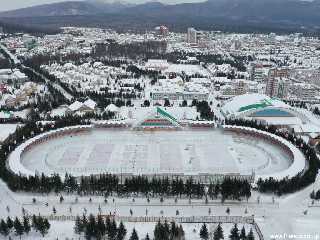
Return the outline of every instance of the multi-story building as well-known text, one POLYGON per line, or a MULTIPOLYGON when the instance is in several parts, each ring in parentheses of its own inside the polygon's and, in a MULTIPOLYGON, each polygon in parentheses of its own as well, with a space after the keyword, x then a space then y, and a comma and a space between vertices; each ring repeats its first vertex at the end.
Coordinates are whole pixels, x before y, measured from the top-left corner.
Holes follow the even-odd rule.
POLYGON ((196 29, 192 28, 188 28, 187 38, 187 42, 191 44, 197 44, 198 40, 197 38, 198 34, 198 31, 196 29))
POLYGON ((291 90, 294 94, 297 99, 302 100, 315 100, 315 98, 318 94, 318 90, 310 84, 300 83, 296 83, 291 86, 291 90))
POLYGON ((288 74, 289 73, 288 69, 278 69, 274 68, 269 70, 266 86, 265 94, 270 97, 274 97, 283 98, 287 97, 288 91, 288 83, 289 85, 288 74))

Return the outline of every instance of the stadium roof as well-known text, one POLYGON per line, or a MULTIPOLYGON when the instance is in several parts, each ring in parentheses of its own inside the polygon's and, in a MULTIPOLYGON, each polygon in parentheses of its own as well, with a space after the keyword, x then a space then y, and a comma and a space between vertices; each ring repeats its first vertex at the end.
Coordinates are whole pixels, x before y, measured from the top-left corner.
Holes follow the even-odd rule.
POLYGON ((279 100, 274 98, 270 98, 269 96, 261 94, 246 94, 234 97, 231 101, 227 102, 222 108, 222 112, 226 115, 228 115, 232 114, 237 115, 247 111, 254 110, 262 109, 268 107, 273 107, 290 108, 290 106, 279 100))

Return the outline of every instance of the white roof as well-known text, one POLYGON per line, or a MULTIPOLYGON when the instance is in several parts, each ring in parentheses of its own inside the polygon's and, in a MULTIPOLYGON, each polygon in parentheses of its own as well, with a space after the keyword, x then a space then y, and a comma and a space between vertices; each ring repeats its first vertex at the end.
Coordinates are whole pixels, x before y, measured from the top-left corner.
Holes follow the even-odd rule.
POLYGON ((237 114, 241 109, 242 108, 252 105, 262 103, 268 103, 266 104, 270 106, 277 107, 290 108, 290 106, 279 100, 271 98, 268 96, 263 94, 253 93, 251 94, 245 94, 237 96, 232 99, 223 106, 222 109, 223 112, 229 114, 237 114))
POLYGON ((105 109, 106 111, 111 112, 118 112, 119 110, 119 108, 113 104, 109 104, 105 109))
POLYGON ((96 102, 90 99, 89 99, 87 100, 83 103, 83 104, 92 109, 95 109, 96 105, 97 105, 96 102))
POLYGON ((76 111, 82 107, 83 105, 84 104, 78 101, 77 101, 73 103, 69 106, 69 109, 72 111, 76 111))

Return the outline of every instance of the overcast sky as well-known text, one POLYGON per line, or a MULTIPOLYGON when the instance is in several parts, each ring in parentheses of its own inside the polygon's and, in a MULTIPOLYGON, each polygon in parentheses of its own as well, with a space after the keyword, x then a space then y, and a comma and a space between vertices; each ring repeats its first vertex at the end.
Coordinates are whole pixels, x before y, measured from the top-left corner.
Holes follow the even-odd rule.
MULTIPOLYGON (((47 3, 60 2, 67 1, 65 0, 0 0, 0 11, 3 11, 15 9, 26 7, 43 4, 47 3)), ((165 3, 170 3, 170 4, 174 3, 189 2, 196 2, 205 1, 203 0, 158 0, 165 3)), ((123 0, 129 3, 140 3, 148 1, 149 0, 123 0)), ((115 0, 105 0, 113 2, 115 0)))

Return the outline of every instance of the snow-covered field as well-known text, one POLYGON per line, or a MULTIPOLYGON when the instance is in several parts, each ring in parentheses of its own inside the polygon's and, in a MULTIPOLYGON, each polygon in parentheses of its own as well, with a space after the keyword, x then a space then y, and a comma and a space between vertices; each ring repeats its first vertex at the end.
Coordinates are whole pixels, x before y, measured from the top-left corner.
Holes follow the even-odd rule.
POLYGON ((292 162, 290 156, 280 147, 271 143, 257 138, 231 132, 225 132, 217 129, 213 130, 167 131, 148 132, 125 130, 115 130, 93 129, 85 133, 69 135, 51 140, 33 147, 22 155, 21 161, 26 169, 46 174, 59 173, 63 176, 67 172, 78 175, 106 172, 121 174, 129 173, 140 174, 172 173, 177 174, 223 174, 230 173, 251 174, 253 170, 257 174, 267 174, 282 171, 288 168, 292 162))
POLYGON ((4 141, 8 136, 16 131, 17 126, 20 126, 17 124, 0 124, 0 142, 4 141))

